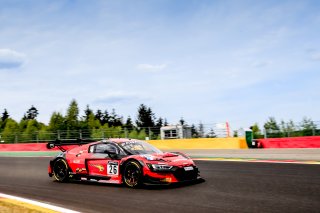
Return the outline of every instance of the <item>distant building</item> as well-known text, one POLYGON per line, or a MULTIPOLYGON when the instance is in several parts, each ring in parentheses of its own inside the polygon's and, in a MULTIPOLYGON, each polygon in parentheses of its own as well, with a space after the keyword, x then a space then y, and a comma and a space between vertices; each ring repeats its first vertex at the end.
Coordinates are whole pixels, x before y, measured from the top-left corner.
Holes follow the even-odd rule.
POLYGON ((171 126, 167 126, 161 127, 160 131, 161 135, 161 139, 178 139, 191 138, 192 134, 191 133, 191 127, 189 127, 185 125, 169 125, 171 126))

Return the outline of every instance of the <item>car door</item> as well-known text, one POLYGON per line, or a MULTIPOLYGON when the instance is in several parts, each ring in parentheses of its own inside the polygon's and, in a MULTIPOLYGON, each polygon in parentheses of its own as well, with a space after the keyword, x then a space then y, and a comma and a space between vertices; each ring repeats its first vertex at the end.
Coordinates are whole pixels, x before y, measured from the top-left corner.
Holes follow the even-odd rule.
POLYGON ((113 143, 104 142, 102 143, 96 144, 89 147, 89 151, 90 157, 86 159, 86 163, 88 170, 88 174, 91 176, 104 177, 107 179, 111 179, 118 180, 120 176, 119 168, 120 162, 120 158, 119 160, 116 156, 121 156, 121 151, 117 145, 113 143), (116 153, 115 155, 111 155, 107 153, 116 153))

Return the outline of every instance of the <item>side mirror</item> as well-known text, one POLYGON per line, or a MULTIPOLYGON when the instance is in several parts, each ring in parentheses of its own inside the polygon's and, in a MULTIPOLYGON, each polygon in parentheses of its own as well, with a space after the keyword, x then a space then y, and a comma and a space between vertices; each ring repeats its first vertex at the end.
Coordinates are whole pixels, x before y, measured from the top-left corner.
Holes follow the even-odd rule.
POLYGON ((104 153, 108 154, 109 157, 113 159, 116 159, 118 155, 116 152, 116 150, 105 150, 104 153))
POLYGON ((55 144, 51 142, 50 142, 46 145, 47 149, 51 149, 55 147, 55 144))

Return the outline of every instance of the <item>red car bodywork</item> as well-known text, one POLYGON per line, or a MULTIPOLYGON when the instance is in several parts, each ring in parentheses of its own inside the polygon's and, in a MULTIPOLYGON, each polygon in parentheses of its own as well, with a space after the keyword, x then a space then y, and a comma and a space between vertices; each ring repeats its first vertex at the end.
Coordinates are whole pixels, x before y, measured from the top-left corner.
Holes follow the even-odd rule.
POLYGON ((137 163, 141 166, 142 174, 142 183, 161 184, 167 184, 188 181, 196 180, 200 178, 198 169, 192 159, 191 159, 182 153, 170 153, 166 152, 162 153, 138 154, 121 154, 113 156, 105 153, 98 153, 93 151, 103 144, 116 145, 120 146, 124 143, 133 143, 138 140, 128 139, 109 139, 82 145, 61 153, 54 159, 50 161, 48 169, 49 177, 54 176, 53 167, 56 160, 61 158, 65 160, 69 169, 69 173, 70 177, 77 177, 78 179, 93 180, 97 180, 103 182, 121 184, 123 183, 123 168, 126 163, 130 161, 133 161, 137 163), (155 171, 154 166, 159 167, 165 166, 164 171, 155 171))

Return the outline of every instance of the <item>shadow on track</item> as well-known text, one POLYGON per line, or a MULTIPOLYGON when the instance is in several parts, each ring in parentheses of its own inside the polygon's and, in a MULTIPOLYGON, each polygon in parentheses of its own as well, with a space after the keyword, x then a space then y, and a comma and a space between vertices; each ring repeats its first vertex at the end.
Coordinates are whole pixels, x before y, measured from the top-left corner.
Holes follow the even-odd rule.
POLYGON ((106 183, 95 181, 75 180, 74 180, 67 182, 59 182, 54 180, 53 182, 57 184, 74 184, 89 185, 105 187, 120 188, 126 188, 130 190, 142 190, 140 189, 149 190, 167 190, 185 187, 190 187, 204 182, 206 181, 202 178, 199 179, 194 181, 183 182, 179 183, 165 184, 157 184, 159 185, 153 184, 144 184, 139 187, 135 188, 129 188, 125 186, 122 184, 118 184, 106 183))

